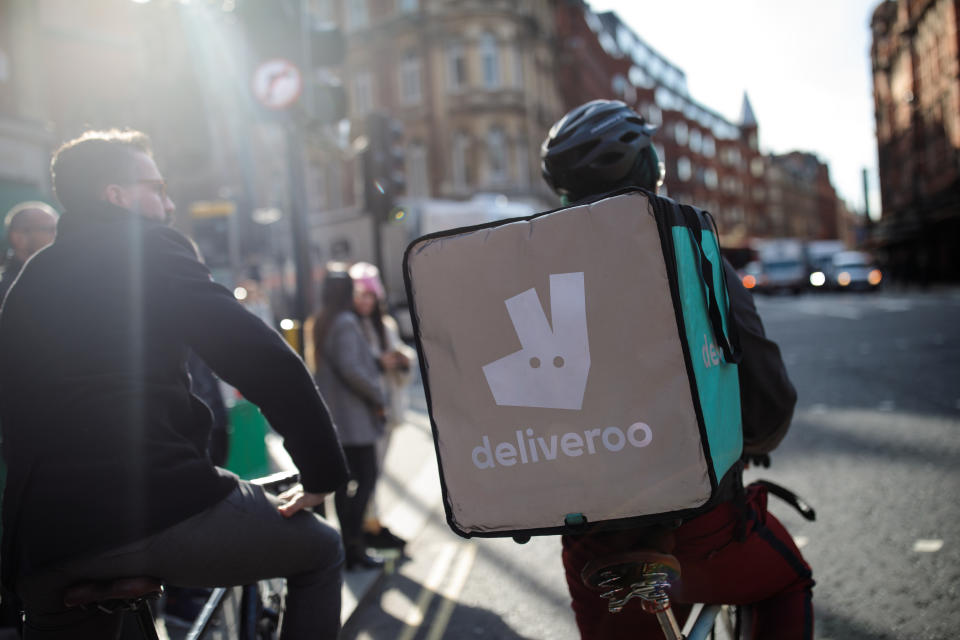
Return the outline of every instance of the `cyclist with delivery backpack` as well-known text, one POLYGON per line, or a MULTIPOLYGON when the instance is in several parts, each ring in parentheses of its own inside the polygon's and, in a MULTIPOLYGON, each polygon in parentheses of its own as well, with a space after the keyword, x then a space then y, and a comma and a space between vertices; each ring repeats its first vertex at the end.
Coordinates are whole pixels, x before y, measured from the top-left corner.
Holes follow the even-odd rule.
MULTIPOLYGON (((812 573, 786 529, 767 509, 767 488, 758 484, 742 486, 743 461, 719 479, 719 488, 710 504, 691 518, 666 524, 563 536, 563 562, 577 620, 583 639, 613 639, 661 636, 656 618, 644 612, 638 603, 614 615, 608 612, 606 601, 583 584, 580 571, 592 559, 644 547, 676 555, 683 573, 670 592, 673 607, 682 623, 694 601, 751 605, 755 638, 806 639, 813 638, 812 573)), ((572 110, 554 125, 542 147, 542 168, 545 181, 569 204, 582 204, 623 188, 636 187, 646 190, 652 198, 663 179, 663 165, 659 162, 650 138, 657 130, 621 101, 594 100, 572 110)), ((738 328, 742 359, 738 366, 744 458, 764 457, 778 445, 788 430, 797 395, 786 373, 778 346, 767 337, 751 296, 741 284, 732 267, 724 259, 723 268, 732 315, 738 328)))

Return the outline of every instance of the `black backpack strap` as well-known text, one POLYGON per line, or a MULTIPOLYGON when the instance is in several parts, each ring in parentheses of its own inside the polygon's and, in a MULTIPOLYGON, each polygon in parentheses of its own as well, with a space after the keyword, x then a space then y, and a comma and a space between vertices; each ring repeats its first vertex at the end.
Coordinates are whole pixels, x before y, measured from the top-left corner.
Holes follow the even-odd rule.
MULTIPOLYGON (((722 263, 714 265, 705 254, 702 244, 703 236, 700 215, 689 205, 679 205, 685 225, 693 234, 700 261, 700 268, 707 290, 708 313, 715 337, 722 351, 726 362, 736 364, 742 360, 742 353, 735 319, 727 304, 727 322, 729 334, 724 331, 723 322, 715 283, 715 269, 719 270, 716 274, 720 276, 721 286, 725 286, 725 280, 722 263)), ((726 296, 729 304, 729 295, 726 296)))

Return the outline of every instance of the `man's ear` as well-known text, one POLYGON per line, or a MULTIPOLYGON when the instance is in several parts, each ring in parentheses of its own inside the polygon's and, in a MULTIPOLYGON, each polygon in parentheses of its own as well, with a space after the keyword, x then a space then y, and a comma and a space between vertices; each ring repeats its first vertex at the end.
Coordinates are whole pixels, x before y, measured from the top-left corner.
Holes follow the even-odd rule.
POLYGON ((105 187, 103 193, 103 199, 108 202, 116 206, 125 208, 127 205, 127 199, 125 190, 120 186, 116 184, 110 184, 105 187))

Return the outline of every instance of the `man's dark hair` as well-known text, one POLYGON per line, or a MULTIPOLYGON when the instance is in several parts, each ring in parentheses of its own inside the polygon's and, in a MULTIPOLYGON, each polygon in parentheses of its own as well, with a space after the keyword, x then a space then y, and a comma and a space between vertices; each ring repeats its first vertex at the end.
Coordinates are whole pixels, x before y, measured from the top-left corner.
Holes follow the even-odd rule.
POLYGON ((55 151, 51 163, 51 175, 56 196, 66 211, 95 207, 100 202, 103 189, 108 185, 136 181, 132 160, 134 153, 145 153, 152 156, 150 141, 147 135, 139 131, 111 129, 103 131, 89 130, 78 137, 65 143, 55 151))

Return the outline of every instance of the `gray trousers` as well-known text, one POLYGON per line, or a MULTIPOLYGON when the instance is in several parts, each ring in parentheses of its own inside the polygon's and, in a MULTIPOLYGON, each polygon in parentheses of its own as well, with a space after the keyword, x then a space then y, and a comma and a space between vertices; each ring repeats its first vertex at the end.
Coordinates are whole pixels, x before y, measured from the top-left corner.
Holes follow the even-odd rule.
POLYGON ((278 512, 276 498, 255 485, 241 481, 240 486, 220 503, 174 526, 138 542, 18 579, 17 589, 26 610, 24 639, 115 638, 120 616, 91 611, 67 610, 63 604, 64 588, 81 581, 140 576, 156 577, 172 585, 188 587, 209 587, 243 585, 267 578, 286 577, 287 593, 281 639, 334 640, 338 635, 340 624, 343 548, 339 533, 313 512, 302 511, 287 519, 278 512))

